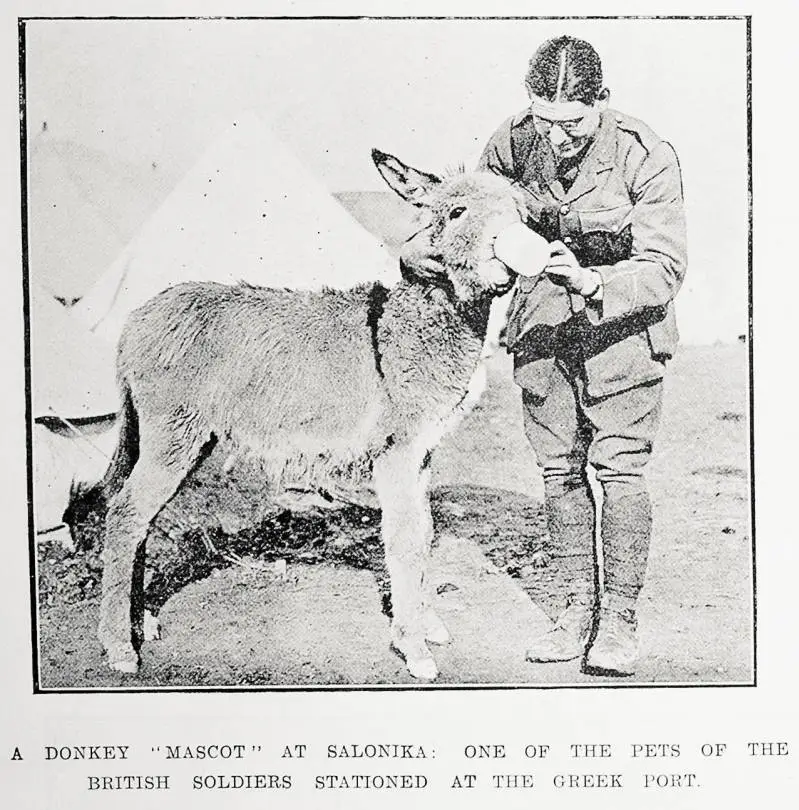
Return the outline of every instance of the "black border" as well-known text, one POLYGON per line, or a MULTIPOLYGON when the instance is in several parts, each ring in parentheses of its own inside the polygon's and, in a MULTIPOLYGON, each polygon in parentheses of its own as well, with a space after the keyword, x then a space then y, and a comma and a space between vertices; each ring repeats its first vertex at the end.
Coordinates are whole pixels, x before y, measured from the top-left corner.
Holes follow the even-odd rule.
POLYGON ((750 495, 751 549, 752 557, 752 607, 753 629, 753 685, 757 687, 757 664, 758 660, 757 629, 757 586, 755 511, 755 463, 754 390, 755 380, 754 375, 753 282, 753 176, 752 157, 753 153, 752 118, 753 113, 752 98, 752 16, 746 16, 747 112, 748 188, 748 274, 749 308, 748 340, 749 356, 749 401, 750 495))
POLYGON ((752 15, 611 15, 547 16, 529 15, 453 16, 296 15, 290 16, 42 16, 18 17, 21 217, 26 430, 30 606, 33 679, 33 694, 179 694, 364 692, 471 691, 650 689, 747 688, 757 687, 757 598, 756 577, 754 379, 753 320, 753 250, 752 15), (748 336, 749 380, 749 464, 752 571, 753 679, 751 683, 688 684, 678 683, 524 684, 490 685, 473 684, 453 685, 380 684, 352 685, 217 687, 198 688, 164 687, 115 688, 111 687, 46 689, 39 686, 38 593, 36 579, 36 546, 33 493, 29 256, 28 249, 26 77, 26 22, 31 21, 87 21, 99 21, 216 21, 220 20, 253 21, 362 21, 426 21, 583 20, 667 20, 746 21, 746 77, 748 180, 748 336))
POLYGON ((23 275, 22 284, 23 306, 25 397, 26 453, 26 468, 29 562, 29 584, 31 600, 31 623, 33 682, 34 693, 40 693, 37 629, 38 625, 38 596, 36 562, 36 538, 35 534, 33 488, 32 406, 31 364, 30 300, 27 193, 28 182, 27 161, 26 73, 26 43, 24 23, 20 20, 18 24, 19 70, 20 150, 21 227, 23 275))

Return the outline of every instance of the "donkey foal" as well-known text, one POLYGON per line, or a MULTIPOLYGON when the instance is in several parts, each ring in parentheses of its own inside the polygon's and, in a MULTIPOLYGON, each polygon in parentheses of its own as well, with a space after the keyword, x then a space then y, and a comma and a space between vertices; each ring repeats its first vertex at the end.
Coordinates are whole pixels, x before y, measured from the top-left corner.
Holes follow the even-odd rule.
POLYGON ((300 469, 311 480, 343 470, 371 473, 382 511, 382 528, 393 607, 391 643, 415 678, 433 680, 438 670, 426 642, 446 643, 449 633, 433 611, 427 569, 433 530, 427 491, 430 454, 455 419, 477 401, 484 378, 481 359, 492 298, 510 289, 514 275, 493 256, 493 239, 501 229, 519 220, 524 203, 506 180, 490 174, 460 174, 443 180, 413 169, 375 149, 372 157, 386 182, 406 200, 429 211, 434 244, 443 258, 445 275, 434 283, 403 281, 390 289, 370 283, 345 291, 310 292, 186 282, 166 290, 132 313, 119 342, 118 377, 123 401, 119 447, 103 482, 112 501, 107 516, 99 635, 112 670, 136 672, 142 640, 143 566, 146 536, 151 522, 214 442, 225 442, 233 452, 257 453, 275 484, 300 469))

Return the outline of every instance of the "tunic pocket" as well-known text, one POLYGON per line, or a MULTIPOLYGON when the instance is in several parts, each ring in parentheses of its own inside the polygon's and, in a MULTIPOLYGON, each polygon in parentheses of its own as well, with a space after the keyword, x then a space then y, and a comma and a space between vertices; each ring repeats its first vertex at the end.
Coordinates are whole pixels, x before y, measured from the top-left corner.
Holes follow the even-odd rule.
POLYGON ((601 209, 575 211, 579 219, 581 230, 583 234, 599 231, 619 234, 630 223, 633 206, 629 202, 615 206, 601 209))
POLYGON ((579 219, 581 232, 574 238, 572 248, 581 266, 595 266, 610 265, 630 258, 632 250, 632 234, 631 215, 633 208, 632 204, 627 203, 608 208, 575 212, 579 219))

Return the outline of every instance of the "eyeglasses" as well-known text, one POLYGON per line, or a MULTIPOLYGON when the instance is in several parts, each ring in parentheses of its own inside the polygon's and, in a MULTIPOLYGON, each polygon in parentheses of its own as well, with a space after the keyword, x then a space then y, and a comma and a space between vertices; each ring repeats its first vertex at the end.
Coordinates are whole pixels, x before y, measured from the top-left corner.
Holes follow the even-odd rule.
POLYGON ((571 135, 579 133, 580 129, 585 121, 584 117, 575 119, 561 120, 553 121, 533 114, 533 119, 536 126, 542 134, 548 134, 555 124, 562 129, 564 133, 571 135))

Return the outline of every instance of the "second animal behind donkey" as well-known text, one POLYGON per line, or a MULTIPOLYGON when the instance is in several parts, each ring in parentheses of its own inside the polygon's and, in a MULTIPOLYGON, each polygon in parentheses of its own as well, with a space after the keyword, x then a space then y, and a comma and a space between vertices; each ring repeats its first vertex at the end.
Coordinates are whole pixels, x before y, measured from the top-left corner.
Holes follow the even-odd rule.
POLYGON ((442 256, 447 275, 434 283, 405 280, 390 289, 370 283, 347 290, 298 291, 209 283, 183 283, 166 290, 131 314, 119 343, 118 376, 122 397, 120 445, 103 482, 112 498, 107 517, 99 636, 113 670, 136 672, 142 640, 143 559, 149 525, 213 443, 261 456, 266 471, 278 483, 286 470, 303 469, 310 478, 345 469, 371 473, 382 511, 382 526, 393 611, 390 641, 416 679, 433 680, 439 671, 426 642, 445 643, 450 635, 432 609, 428 565, 433 529, 428 497, 429 456, 453 422, 477 400, 484 380, 481 362, 492 299, 512 287, 514 274, 493 256, 493 240, 502 229, 520 220, 523 202, 506 179, 487 174, 459 174, 442 180, 404 165, 400 160, 375 150, 372 157, 389 186, 412 204, 429 209, 434 242, 442 256))

